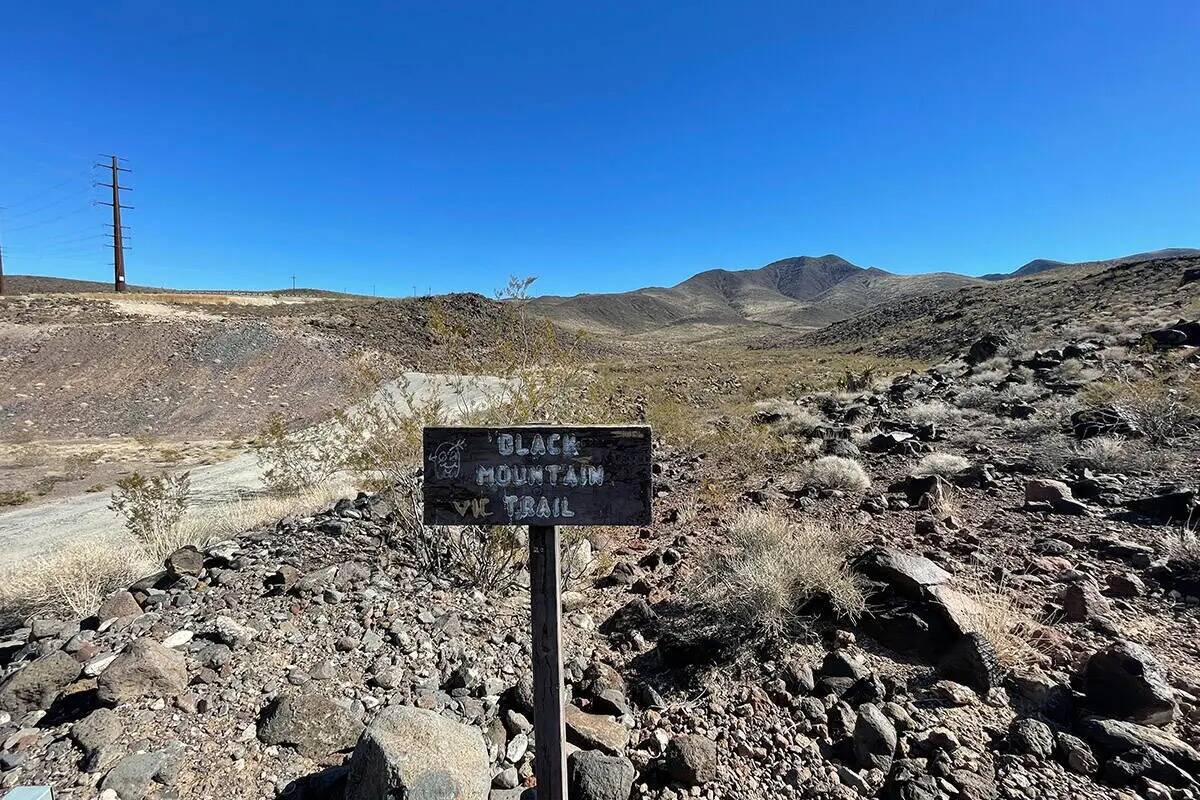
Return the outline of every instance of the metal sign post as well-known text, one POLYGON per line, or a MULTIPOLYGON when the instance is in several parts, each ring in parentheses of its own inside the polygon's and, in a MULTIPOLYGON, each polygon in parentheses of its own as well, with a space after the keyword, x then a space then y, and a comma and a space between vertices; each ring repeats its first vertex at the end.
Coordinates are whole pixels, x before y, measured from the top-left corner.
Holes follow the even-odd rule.
POLYGON ((424 523, 446 525, 528 525, 534 698, 534 768, 539 800, 567 800, 566 779, 563 667, 561 644, 561 575, 558 525, 644 525, 650 522, 651 484, 651 432, 648 426, 507 426, 424 428, 424 523))

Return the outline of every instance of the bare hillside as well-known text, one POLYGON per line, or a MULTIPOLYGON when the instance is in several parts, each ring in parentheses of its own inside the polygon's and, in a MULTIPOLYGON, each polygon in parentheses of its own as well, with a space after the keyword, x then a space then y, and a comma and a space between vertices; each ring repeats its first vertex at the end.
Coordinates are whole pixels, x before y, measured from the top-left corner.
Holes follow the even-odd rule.
POLYGON ((571 297, 542 297, 534 301, 534 309, 563 326, 613 334, 669 333, 673 338, 700 339, 730 328, 767 325, 798 329, 818 327, 849 316, 876 303, 897 297, 980 283, 976 279, 944 273, 910 276, 895 275, 879 269, 859 267, 835 255, 783 259, 758 269, 732 271, 721 269, 704 271, 670 288, 653 287, 618 294, 584 294, 571 297))

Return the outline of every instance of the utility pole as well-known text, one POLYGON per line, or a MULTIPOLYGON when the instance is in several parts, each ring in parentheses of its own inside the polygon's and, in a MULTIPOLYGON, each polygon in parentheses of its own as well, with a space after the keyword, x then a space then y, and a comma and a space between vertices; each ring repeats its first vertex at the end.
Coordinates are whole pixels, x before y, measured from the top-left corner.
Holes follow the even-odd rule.
POLYGON ((130 170, 119 166, 119 161, 124 160, 112 154, 110 165, 99 164, 95 166, 111 168, 112 184, 97 184, 112 189, 112 203, 101 203, 111 206, 113 210, 113 222, 114 288, 116 292, 126 292, 126 282, 124 256, 123 233, 121 222, 121 208, 129 209, 133 207, 120 205, 120 190, 133 191, 127 187, 119 186, 119 172, 129 172, 130 170))
POLYGON ((4 296, 4 282, 3 259, 3 248, 1 243, 0 246, 0 296, 4 296))
POLYGON ((291 278, 292 284, 292 290, 294 291, 296 288, 296 276, 292 274, 291 278))

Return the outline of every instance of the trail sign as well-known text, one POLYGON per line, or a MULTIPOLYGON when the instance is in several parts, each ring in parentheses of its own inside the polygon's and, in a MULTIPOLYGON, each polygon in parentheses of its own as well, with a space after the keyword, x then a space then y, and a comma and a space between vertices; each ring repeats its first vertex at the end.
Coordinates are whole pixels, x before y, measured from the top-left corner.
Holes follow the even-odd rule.
POLYGON ((558 525, 646 525, 651 520, 651 432, 649 426, 498 426, 424 428, 424 520, 428 525, 528 525, 534 684, 534 769, 539 800, 567 800, 561 640, 561 587, 558 525))
POLYGON ((424 515, 426 524, 475 525, 644 525, 650 522, 651 447, 650 429, 645 426, 517 426, 478 428, 425 428, 424 433, 424 515))

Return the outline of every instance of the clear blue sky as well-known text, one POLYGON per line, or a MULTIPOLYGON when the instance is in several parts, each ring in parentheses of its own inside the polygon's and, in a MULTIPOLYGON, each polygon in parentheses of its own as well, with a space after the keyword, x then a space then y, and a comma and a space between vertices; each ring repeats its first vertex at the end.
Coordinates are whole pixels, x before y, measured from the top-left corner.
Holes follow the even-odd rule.
POLYGON ((511 274, 538 275, 541 292, 611 291, 674 282, 710 267, 748 268, 790 255, 837 253, 857 263, 901 272, 1006 270, 1038 257, 1080 261, 1170 246, 1200 246, 1200 2, 1166 2, 548 3, 494 2, 366 3, 4 3, 2 7, 3 101, 0 105, 0 190, 7 271, 109 279, 102 235, 107 208, 92 208, 89 168, 97 152, 126 155, 132 168, 130 282, 187 287, 276 288, 290 283, 384 294, 467 289, 489 292, 511 274))

